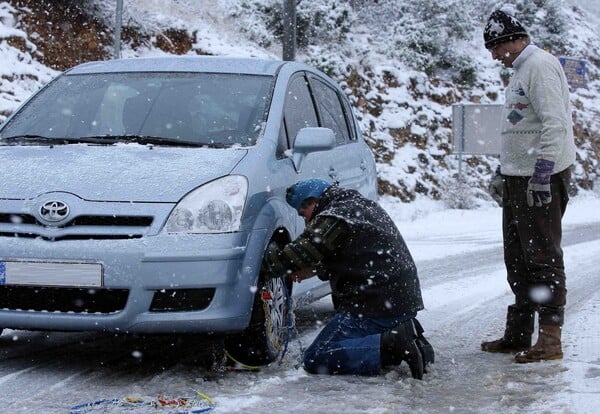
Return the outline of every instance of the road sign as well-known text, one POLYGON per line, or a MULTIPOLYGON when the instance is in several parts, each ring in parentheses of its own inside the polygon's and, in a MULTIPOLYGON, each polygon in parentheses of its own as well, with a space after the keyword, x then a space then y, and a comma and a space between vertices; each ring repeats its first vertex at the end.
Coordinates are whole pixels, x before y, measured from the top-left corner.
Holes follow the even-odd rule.
POLYGON ((582 59, 567 57, 559 57, 559 61, 563 67, 570 89, 574 90, 578 88, 587 88, 586 61, 582 59))

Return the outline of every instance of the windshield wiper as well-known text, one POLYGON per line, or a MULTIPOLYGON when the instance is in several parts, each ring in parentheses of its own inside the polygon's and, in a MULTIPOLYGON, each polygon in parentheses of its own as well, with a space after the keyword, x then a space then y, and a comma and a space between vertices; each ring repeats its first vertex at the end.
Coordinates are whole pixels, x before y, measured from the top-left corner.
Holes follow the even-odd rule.
POLYGON ((204 147, 217 148, 228 148, 232 144, 213 141, 208 142, 204 141, 197 141, 183 140, 178 138, 150 136, 144 135, 103 135, 105 136, 82 137, 81 140, 95 140, 92 142, 107 143, 115 143, 122 142, 126 143, 133 142, 141 144, 165 145, 172 146, 204 147))
POLYGON ((88 136, 73 138, 67 138, 49 137, 33 134, 26 134, 0 138, 0 146, 4 142, 8 145, 19 145, 24 144, 33 145, 37 144, 54 145, 64 145, 82 143, 105 145, 113 145, 117 143, 136 143, 144 145, 151 145, 174 146, 224 148, 228 146, 218 142, 200 142, 161 137, 136 135, 110 135, 88 136))
POLYGON ((44 136, 35 134, 27 134, 23 135, 19 135, 4 137, 0 137, 0 145, 3 141, 9 145, 26 144, 46 144, 53 145, 60 144, 60 145, 69 143, 69 140, 65 138, 49 137, 44 136))
POLYGON ((18 135, 0 138, 0 142, 4 141, 12 145, 17 145, 26 144, 31 145, 36 144, 59 145, 64 145, 81 143, 104 144, 112 144, 116 141, 113 139, 108 142, 104 137, 79 137, 75 138, 59 137, 49 137, 33 134, 26 134, 22 135, 18 135))
POLYGON ((104 135, 102 136, 89 136, 78 138, 82 142, 89 142, 109 144, 120 143, 128 143, 132 142, 144 145, 150 144, 155 145, 178 146, 199 146, 203 145, 194 141, 188 141, 174 138, 139 135, 104 135))

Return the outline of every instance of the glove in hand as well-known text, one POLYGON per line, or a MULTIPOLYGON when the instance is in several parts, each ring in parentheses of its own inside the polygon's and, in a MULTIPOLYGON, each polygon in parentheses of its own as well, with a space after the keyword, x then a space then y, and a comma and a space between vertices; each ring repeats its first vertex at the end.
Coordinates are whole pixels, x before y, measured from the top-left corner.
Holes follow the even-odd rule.
POLYGON ((491 179, 488 187, 488 191, 492 198, 497 202, 499 206, 503 205, 502 197, 503 198, 504 179, 502 176, 500 171, 500 167, 498 167, 495 172, 491 179))
POLYGON ((528 183, 527 190, 527 203, 529 207, 534 207, 532 206, 540 207, 544 205, 549 204, 552 200, 550 180, 555 162, 542 159, 538 159, 535 165, 534 172, 528 183))

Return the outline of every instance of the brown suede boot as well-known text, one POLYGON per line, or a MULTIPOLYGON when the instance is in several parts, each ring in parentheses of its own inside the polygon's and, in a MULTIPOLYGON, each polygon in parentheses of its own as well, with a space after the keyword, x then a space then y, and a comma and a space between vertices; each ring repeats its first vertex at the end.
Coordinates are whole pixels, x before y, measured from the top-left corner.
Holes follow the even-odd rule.
POLYGON ((538 340, 534 346, 527 350, 518 353, 515 357, 515 361, 518 363, 523 363, 538 362, 546 360, 555 360, 562 359, 563 355, 561 343, 561 333, 562 327, 555 325, 540 325, 538 340))

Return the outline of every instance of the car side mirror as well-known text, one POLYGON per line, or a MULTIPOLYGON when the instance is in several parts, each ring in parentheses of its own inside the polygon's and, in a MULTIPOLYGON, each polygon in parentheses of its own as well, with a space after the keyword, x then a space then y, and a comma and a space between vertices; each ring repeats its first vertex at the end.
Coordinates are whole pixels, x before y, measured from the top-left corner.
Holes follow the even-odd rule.
POLYGON ((307 127, 299 130, 294 141, 292 159, 295 167, 298 172, 301 170, 301 166, 304 159, 309 153, 313 152, 329 150, 335 148, 336 144, 335 136, 332 130, 328 128, 318 127, 307 127))

